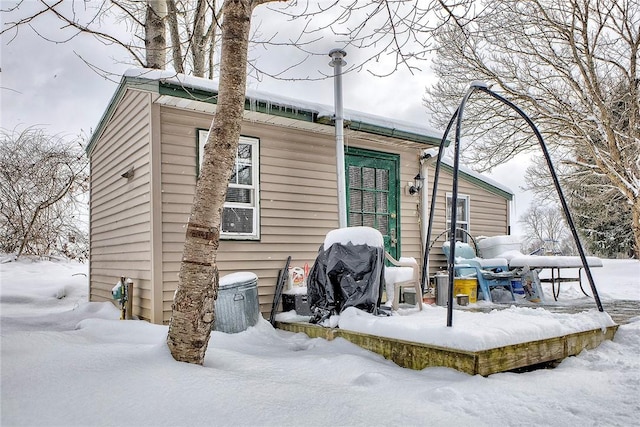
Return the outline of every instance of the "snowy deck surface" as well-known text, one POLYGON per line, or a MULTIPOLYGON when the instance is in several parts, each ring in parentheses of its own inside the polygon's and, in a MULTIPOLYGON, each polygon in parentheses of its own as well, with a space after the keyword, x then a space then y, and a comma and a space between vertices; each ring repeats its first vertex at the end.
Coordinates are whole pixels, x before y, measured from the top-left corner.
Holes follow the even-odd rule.
MULTIPOLYGON (((502 310, 494 310, 488 313, 454 310, 452 327, 446 327, 446 308, 427 306, 420 312, 415 309, 400 309, 397 315, 386 317, 375 316, 353 308, 346 309, 333 323, 341 329, 361 333, 466 351, 478 351, 562 336, 574 333, 600 329, 604 330, 616 324, 607 313, 602 313, 594 309, 576 314, 560 313, 553 313, 543 308, 513 307, 502 310)), ((278 314, 277 320, 283 322, 305 322, 309 317, 299 316, 292 312, 278 314)))

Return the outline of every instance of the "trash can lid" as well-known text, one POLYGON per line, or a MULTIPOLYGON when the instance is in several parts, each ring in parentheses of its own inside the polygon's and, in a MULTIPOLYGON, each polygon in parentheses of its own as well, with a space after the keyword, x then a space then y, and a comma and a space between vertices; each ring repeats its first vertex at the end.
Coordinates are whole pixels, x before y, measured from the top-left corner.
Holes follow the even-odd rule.
POLYGON ((251 272, 236 272, 224 276, 220 279, 219 284, 219 288, 237 287, 245 284, 249 284, 253 282, 257 282, 258 276, 251 272))

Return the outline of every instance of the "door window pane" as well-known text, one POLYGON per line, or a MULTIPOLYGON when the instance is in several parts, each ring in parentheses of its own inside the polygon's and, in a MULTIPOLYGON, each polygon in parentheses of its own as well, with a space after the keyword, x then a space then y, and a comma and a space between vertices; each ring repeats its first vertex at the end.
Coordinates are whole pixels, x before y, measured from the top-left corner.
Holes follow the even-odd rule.
POLYGON ((350 192, 350 211, 356 211, 361 212, 362 210, 362 191, 360 190, 353 190, 353 188, 350 192))
POLYGON ((362 214, 358 213, 351 212, 349 215, 349 224, 352 226, 361 226, 363 225, 362 214))
POLYGON ((388 211, 388 193, 376 193, 377 199, 377 207, 376 212, 379 213, 387 213, 388 211))
POLYGON ((375 212, 375 193, 369 192, 364 192, 363 197, 363 212, 375 212))
POLYGON ((388 234, 389 232, 389 228, 388 224, 389 218, 387 215, 378 215, 378 230, 384 235, 388 234))
POLYGON ((363 182, 362 187, 365 189, 374 189, 376 188, 375 181, 375 169, 373 168, 363 167, 362 170, 363 178, 363 182))
POLYGON ((354 166, 349 166, 349 183, 350 187, 355 188, 362 188, 361 182, 362 180, 361 175, 362 177, 361 169, 360 167, 354 166))
POLYGON ((376 172, 376 189, 384 191, 388 191, 389 187, 389 175, 388 170, 384 169, 377 169, 376 172))
POLYGON ((374 228, 375 226, 375 215, 371 214, 363 214, 363 216, 362 225, 374 228))

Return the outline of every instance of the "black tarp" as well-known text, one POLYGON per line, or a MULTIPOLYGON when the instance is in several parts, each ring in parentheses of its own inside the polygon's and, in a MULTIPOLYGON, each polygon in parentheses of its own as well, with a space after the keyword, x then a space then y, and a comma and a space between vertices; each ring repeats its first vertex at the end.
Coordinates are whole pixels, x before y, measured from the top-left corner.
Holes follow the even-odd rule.
POLYGON ((334 243, 326 251, 322 245, 307 280, 307 289, 310 307, 313 315, 310 322, 318 323, 334 314, 338 314, 348 307, 354 307, 375 314, 380 305, 381 291, 384 286, 384 248, 361 245, 334 243))

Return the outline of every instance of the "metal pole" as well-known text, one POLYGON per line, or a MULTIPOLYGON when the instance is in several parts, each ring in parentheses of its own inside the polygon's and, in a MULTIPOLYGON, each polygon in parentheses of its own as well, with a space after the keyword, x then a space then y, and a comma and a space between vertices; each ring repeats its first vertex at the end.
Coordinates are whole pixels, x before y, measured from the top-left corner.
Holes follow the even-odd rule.
POLYGON ((336 150, 336 163, 337 185, 338 203, 339 227, 343 228, 347 227, 346 181, 345 176, 344 143, 344 135, 342 85, 342 67, 347 63, 342 59, 346 56, 346 52, 340 49, 333 49, 328 54, 333 60, 329 63, 334 69, 335 128, 336 150))
POLYGON ((126 303, 125 320, 129 320, 133 319, 133 280, 130 278, 126 278, 126 280, 122 283, 126 291, 127 298, 126 303))
POLYGON ((471 83, 470 87, 462 101, 450 120, 442 138, 438 155, 434 179, 429 220, 425 242, 422 276, 422 286, 424 287, 425 281, 428 274, 428 261, 430 250, 430 242, 432 230, 441 160, 446 140, 454 121, 457 117, 455 145, 454 176, 451 215, 450 255, 448 261, 449 283, 449 289, 447 313, 447 326, 452 326, 453 278, 453 263, 455 259, 455 240, 457 192, 457 178, 459 154, 459 144, 462 115, 465 104, 469 97, 476 89, 488 94, 502 102, 513 109, 527 122, 534 132, 539 142, 562 206, 568 224, 573 236, 598 309, 602 313, 603 308, 582 246, 552 163, 551 159, 541 134, 530 118, 520 109, 511 102, 489 90, 485 83, 476 81, 471 83))
POLYGON ((456 236, 455 236, 457 217, 458 175, 459 169, 460 141, 462 120, 464 107, 469 97, 478 88, 473 81, 470 87, 465 95, 458 108, 454 147, 454 159, 453 172, 452 197, 450 211, 450 235, 449 239, 450 247, 450 252, 448 262, 448 295, 447 318, 447 326, 451 328, 453 319, 453 300, 454 278, 455 250, 456 236))
POLYGON ((560 185, 559 180, 556 174, 549 154, 547 148, 539 131, 530 118, 520 109, 511 102, 491 91, 486 87, 478 88, 504 103, 513 109, 527 122, 534 132, 538 140, 550 172, 564 212, 565 218, 570 229, 575 242, 584 268, 595 300, 597 307, 600 312, 604 311, 589 267, 587 262, 585 253, 582 246, 567 204, 560 185))
POLYGON ((429 213, 429 218, 425 240, 425 245, 422 269, 421 285, 424 290, 425 287, 425 283, 429 273, 429 265, 430 243, 432 232, 436 201, 441 162, 444 151, 446 140, 452 126, 458 114, 458 110, 456 110, 449 122, 441 140, 436 161, 436 168, 434 173, 434 177, 431 201, 429 213))

